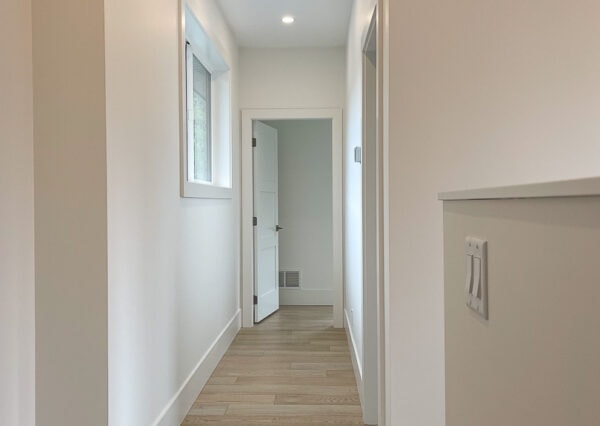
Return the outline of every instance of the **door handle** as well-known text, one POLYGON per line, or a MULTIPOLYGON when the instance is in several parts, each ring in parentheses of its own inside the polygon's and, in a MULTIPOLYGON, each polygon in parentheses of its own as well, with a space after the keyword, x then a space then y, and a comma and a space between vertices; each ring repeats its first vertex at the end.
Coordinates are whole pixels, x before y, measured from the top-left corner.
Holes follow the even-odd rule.
POLYGON ((285 229, 279 225, 276 225, 276 229, 275 227, 276 232, 280 232, 278 231, 283 230, 285 229))

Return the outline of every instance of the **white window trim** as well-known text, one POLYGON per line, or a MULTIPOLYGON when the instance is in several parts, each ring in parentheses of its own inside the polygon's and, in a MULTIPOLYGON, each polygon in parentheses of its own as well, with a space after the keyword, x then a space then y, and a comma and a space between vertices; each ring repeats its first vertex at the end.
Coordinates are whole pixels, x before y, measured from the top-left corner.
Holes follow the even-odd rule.
POLYGON ((227 100, 229 104, 229 114, 225 117, 217 117, 219 111, 215 109, 214 82, 215 76, 219 78, 229 73, 229 67, 214 42, 204 31, 194 14, 183 0, 180 36, 180 196, 185 198, 233 199, 232 176, 232 124, 231 99, 230 86, 227 100), (192 52, 212 75, 211 83, 211 176, 212 182, 199 182, 188 179, 189 166, 188 123, 188 111, 187 96, 188 78, 187 61, 188 51, 187 46, 188 41, 192 52), (227 127, 226 134, 215 137, 215 120, 227 120, 218 124, 223 128, 227 127), (224 146, 227 158, 215 159, 215 152, 222 152, 224 146), (216 183, 218 179, 216 174, 220 174, 220 180, 225 181, 226 185, 216 183), (223 168, 218 171, 217 163, 223 168), (222 167, 224 162, 227 167, 222 167))

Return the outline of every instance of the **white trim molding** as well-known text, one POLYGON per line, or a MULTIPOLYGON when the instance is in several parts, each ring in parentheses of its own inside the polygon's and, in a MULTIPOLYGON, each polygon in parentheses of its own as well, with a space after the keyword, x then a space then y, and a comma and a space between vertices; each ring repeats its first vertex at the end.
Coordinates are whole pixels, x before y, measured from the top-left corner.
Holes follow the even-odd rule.
POLYGON ((570 197, 583 197, 596 196, 600 195, 600 177, 592 177, 590 178, 525 184, 519 185, 496 187, 444 192, 438 193, 438 199, 444 201, 477 200, 504 199, 545 198, 570 197))
POLYGON ((154 426, 176 426, 180 425, 189 411, 198 395, 207 382, 213 372, 234 339, 241 327, 241 310, 238 310, 201 358, 195 367, 175 394, 169 401, 157 418, 152 424, 154 426))
POLYGON ((242 174, 241 178, 242 206, 242 248, 241 252, 242 260, 242 327, 250 327, 254 326, 253 317, 254 275, 253 270, 254 260, 252 219, 253 215, 252 160, 252 122, 256 120, 332 119, 332 159, 333 229, 333 326, 337 328, 343 327, 343 296, 342 215, 342 150, 343 138, 342 134, 343 118, 341 108, 272 108, 270 109, 248 109, 242 110, 242 132, 241 155, 242 174))
POLYGON ((356 380, 357 382, 357 387, 361 404, 361 407, 364 403, 364 387, 362 366, 359 359, 358 352, 352 329, 352 326, 349 317, 348 311, 344 308, 344 320, 347 339, 350 347, 350 353, 356 380))

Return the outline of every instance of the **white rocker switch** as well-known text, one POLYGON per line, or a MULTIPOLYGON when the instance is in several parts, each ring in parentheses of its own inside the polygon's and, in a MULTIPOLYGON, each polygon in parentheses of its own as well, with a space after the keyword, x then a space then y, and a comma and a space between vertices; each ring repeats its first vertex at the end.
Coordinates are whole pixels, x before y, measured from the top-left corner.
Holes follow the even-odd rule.
POLYGON ((470 303, 470 295, 472 291, 473 285, 473 248, 472 241, 469 237, 465 241, 466 268, 466 286, 465 291, 467 307, 470 303))
POLYGON ((487 263, 487 241, 477 238, 471 237, 467 237, 465 244, 465 252, 467 261, 466 282, 466 305, 485 319, 488 319, 487 263))

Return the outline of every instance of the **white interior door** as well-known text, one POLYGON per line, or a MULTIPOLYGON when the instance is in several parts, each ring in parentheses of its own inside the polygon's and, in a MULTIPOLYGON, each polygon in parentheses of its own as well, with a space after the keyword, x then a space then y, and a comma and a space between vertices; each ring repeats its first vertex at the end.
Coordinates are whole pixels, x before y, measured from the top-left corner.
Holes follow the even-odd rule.
POLYGON ((278 279, 279 257, 278 230, 278 148, 277 130, 256 120, 253 124, 253 132, 256 144, 253 150, 254 209, 254 216, 256 220, 254 230, 254 282, 255 292, 254 321, 259 322, 279 309, 279 294, 278 279))

